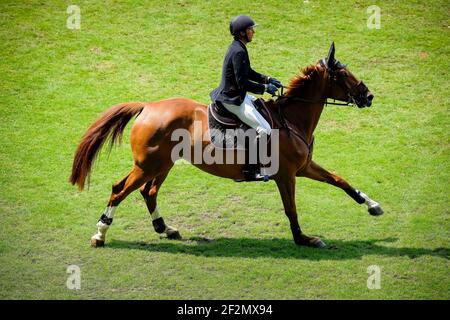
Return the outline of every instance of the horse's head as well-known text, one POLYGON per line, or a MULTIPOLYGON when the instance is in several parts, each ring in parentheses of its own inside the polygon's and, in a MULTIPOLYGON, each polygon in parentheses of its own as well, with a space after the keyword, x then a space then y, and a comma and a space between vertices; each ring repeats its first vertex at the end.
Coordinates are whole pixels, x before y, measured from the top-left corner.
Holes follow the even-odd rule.
POLYGON ((351 103, 355 103, 359 108, 370 107, 374 96, 363 82, 358 80, 348 69, 346 66, 335 59, 335 48, 334 41, 331 45, 328 56, 326 59, 320 61, 321 66, 326 68, 329 82, 328 98, 351 103))

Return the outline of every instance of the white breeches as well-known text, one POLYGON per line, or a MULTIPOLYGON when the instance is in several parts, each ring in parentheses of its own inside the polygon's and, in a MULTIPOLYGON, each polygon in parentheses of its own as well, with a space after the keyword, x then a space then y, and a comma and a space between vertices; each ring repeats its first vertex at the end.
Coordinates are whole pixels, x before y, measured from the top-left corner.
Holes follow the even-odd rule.
POLYGON ((233 105, 222 103, 226 109, 234 114, 241 120, 252 128, 256 130, 258 134, 264 133, 267 135, 271 135, 271 129, 270 125, 257 110, 252 101, 256 99, 254 96, 247 94, 243 102, 240 106, 233 105))

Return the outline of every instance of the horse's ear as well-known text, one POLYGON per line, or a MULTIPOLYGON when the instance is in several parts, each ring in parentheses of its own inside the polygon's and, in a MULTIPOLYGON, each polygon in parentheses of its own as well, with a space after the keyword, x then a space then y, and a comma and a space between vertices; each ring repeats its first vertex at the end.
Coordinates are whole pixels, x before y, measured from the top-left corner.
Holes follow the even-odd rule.
POLYGON ((333 41, 330 47, 327 59, 327 67, 331 69, 333 69, 333 68, 335 64, 335 48, 334 41, 333 41))

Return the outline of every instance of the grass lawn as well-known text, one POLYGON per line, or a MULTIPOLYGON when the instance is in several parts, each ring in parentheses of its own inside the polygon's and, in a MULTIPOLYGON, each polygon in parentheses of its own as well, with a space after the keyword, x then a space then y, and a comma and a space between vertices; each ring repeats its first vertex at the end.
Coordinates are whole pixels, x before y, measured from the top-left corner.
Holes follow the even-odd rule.
POLYGON ((449 136, 450 5, 449 1, 341 1, 331 4, 327 1, 177 1, 77 1, 81 14, 81 30, 66 28, 68 1, 0 1, 0 299, 430 299, 450 299, 449 238, 449 136), (132 162, 127 126, 124 142, 109 155, 103 152, 94 168, 89 190, 80 192, 68 183, 75 148, 87 128, 108 106, 127 101, 152 101, 180 95, 208 104, 210 91, 218 85, 224 53, 231 39, 227 29, 230 18, 241 13, 249 13, 260 25, 249 48, 253 68, 287 83, 302 68, 326 56, 331 40, 336 42, 336 57, 366 83, 375 96, 373 108, 362 109, 330 106, 324 112, 316 130, 315 161, 338 174, 381 204, 386 214, 374 218, 340 190, 311 180, 297 179, 297 203, 300 224, 306 233, 320 236, 330 246, 323 250, 295 246, 275 183, 240 183, 214 177, 186 164, 175 165, 160 192, 158 206, 167 223, 180 229, 183 241, 162 240, 154 231, 140 192, 133 193, 119 206, 104 249, 92 249, 88 243, 108 199, 112 185, 130 170, 132 162), (66 287, 68 265, 81 267, 81 290, 71 290, 66 287), (381 29, 367 28, 367 8, 375 4, 381 8, 381 29), (374 264, 381 269, 381 289, 367 289, 368 267, 374 264))

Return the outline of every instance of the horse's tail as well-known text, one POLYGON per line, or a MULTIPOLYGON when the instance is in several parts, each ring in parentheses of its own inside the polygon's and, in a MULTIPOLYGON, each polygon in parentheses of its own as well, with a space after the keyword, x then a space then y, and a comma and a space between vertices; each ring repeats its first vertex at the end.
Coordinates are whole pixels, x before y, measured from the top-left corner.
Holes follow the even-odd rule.
POLYGON ((69 180, 72 185, 77 184, 80 190, 83 190, 86 180, 89 176, 92 168, 92 164, 105 141, 110 137, 110 149, 117 140, 121 140, 124 129, 132 117, 138 115, 143 109, 146 103, 136 102, 131 102, 113 106, 104 112, 89 128, 81 140, 74 157, 71 176, 69 180))

